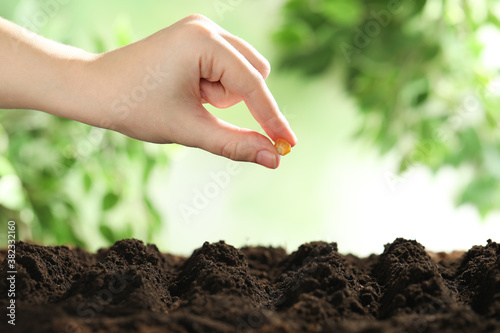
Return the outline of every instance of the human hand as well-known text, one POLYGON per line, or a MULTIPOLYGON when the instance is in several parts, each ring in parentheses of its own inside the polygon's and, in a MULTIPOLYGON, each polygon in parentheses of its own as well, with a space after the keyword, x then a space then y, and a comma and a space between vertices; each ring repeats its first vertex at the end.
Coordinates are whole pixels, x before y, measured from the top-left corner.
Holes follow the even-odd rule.
POLYGON ((208 19, 199 15, 192 15, 169 27, 133 44, 98 56, 88 64, 86 77, 92 80, 89 84, 90 90, 85 94, 99 103, 91 103, 99 110, 93 110, 94 115, 85 121, 94 125, 113 129, 134 138, 155 143, 177 143, 188 146, 197 147, 234 160, 254 162, 270 168, 277 168, 280 162, 280 156, 268 138, 254 131, 239 128, 215 117, 202 106, 205 102, 219 108, 227 108, 243 100, 254 117, 273 141, 284 137, 293 147, 298 141, 278 107, 265 82, 270 70, 269 63, 249 44, 224 30, 208 19))

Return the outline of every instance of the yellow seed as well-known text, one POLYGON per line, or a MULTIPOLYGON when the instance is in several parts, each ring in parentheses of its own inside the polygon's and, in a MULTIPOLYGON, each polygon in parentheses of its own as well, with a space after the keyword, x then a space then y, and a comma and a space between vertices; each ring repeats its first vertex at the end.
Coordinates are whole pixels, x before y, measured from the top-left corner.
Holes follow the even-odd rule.
POLYGON ((278 138, 275 143, 275 146, 281 156, 285 156, 287 154, 291 151, 291 146, 288 141, 282 138, 278 138))

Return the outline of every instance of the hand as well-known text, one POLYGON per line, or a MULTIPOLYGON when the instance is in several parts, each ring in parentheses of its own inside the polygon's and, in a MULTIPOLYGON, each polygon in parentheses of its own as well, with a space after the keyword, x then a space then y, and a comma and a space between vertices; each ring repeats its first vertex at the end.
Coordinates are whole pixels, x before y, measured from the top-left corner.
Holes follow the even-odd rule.
POLYGON ((224 30, 203 16, 193 15, 140 41, 96 57, 88 66, 88 77, 92 78, 90 100, 99 100, 100 118, 94 125, 110 128, 137 139, 159 143, 177 143, 188 146, 197 147, 234 160, 255 162, 269 168, 275 168, 279 165, 280 157, 270 140, 257 132, 239 128, 216 118, 203 107, 202 103, 209 103, 218 108, 227 108, 243 100, 252 114, 273 141, 281 137, 295 145, 297 140, 265 83, 270 71, 269 63, 249 44, 224 30))
POLYGON ((159 143, 176 143, 199 148, 236 160, 254 162, 273 169, 279 165, 280 157, 269 139, 258 133, 231 125, 211 115, 201 104, 208 103, 220 108, 226 108, 244 100, 252 114, 273 141, 281 137, 295 145, 297 140, 264 82, 270 71, 269 63, 249 44, 227 32, 208 19, 199 15, 192 15, 167 28, 140 41, 104 54, 96 55, 48 40, 0 18, 0 108, 26 108, 39 110, 92 125, 112 129, 137 139, 159 143))

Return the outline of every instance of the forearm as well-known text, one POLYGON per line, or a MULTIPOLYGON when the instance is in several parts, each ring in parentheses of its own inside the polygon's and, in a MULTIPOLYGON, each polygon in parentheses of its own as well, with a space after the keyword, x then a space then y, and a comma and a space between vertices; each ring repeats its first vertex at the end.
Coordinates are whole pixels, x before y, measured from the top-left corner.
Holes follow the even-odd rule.
POLYGON ((19 108, 34 109, 69 118, 80 120, 84 115, 78 115, 77 105, 81 105, 82 94, 85 90, 87 75, 85 69, 88 62, 92 60, 94 56, 79 49, 57 43, 36 35, 12 23, 0 18, 0 108, 19 108))

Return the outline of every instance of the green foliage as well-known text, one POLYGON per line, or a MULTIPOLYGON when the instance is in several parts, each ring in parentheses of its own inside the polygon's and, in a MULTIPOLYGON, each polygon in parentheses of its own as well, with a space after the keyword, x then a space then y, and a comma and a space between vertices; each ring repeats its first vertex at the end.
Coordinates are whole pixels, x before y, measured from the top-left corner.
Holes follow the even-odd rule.
MULTIPOLYGON (((19 110, 0 111, 0 221, 16 220, 18 237, 24 240, 32 239, 47 244, 71 244, 85 247, 110 244, 120 239, 134 237, 150 241, 161 225, 161 218, 148 197, 147 188, 153 167, 167 165, 167 158, 160 145, 149 144, 128 138, 120 134, 35 111, 19 110)), ((123 19, 115 28, 115 44, 108 45, 101 36, 94 38, 94 52, 100 52, 129 43, 134 40, 130 27, 123 19)))
POLYGON ((138 236, 131 231, 135 221, 149 221, 143 228, 148 228, 149 239, 162 223, 159 215, 147 196, 146 189, 150 178, 152 165, 165 165, 167 159, 159 146, 143 143, 124 137, 120 134, 100 129, 33 111, 13 110, 0 113, 0 139, 3 149, 0 158, 0 217, 3 221, 15 220, 24 232, 23 239, 33 238, 44 243, 71 244, 86 246, 95 242, 99 234, 82 232, 89 218, 96 219, 104 240, 109 243, 125 237, 138 236), (109 225, 107 221, 116 216, 124 219, 118 227, 109 225), (90 214, 85 210, 91 210, 97 214, 90 214))
MULTIPOLYGON (((477 1, 417 0, 413 1, 383 0, 288 0, 284 7, 284 21, 274 36, 282 51, 281 67, 299 71, 307 76, 325 75, 330 67, 344 71, 343 79, 348 91, 355 97, 364 121, 357 135, 376 143, 382 153, 397 151, 401 157, 400 172, 406 172, 417 164, 423 164, 436 171, 447 165, 470 168, 473 177, 458 199, 458 204, 469 203, 475 205, 483 216, 494 209, 500 209, 500 139, 498 125, 500 114, 500 80, 495 81, 495 70, 484 66, 480 60, 486 45, 481 39, 486 30, 498 32, 500 27, 498 2, 485 0, 477 1)), ((498 46, 498 39, 488 41, 498 46)))

